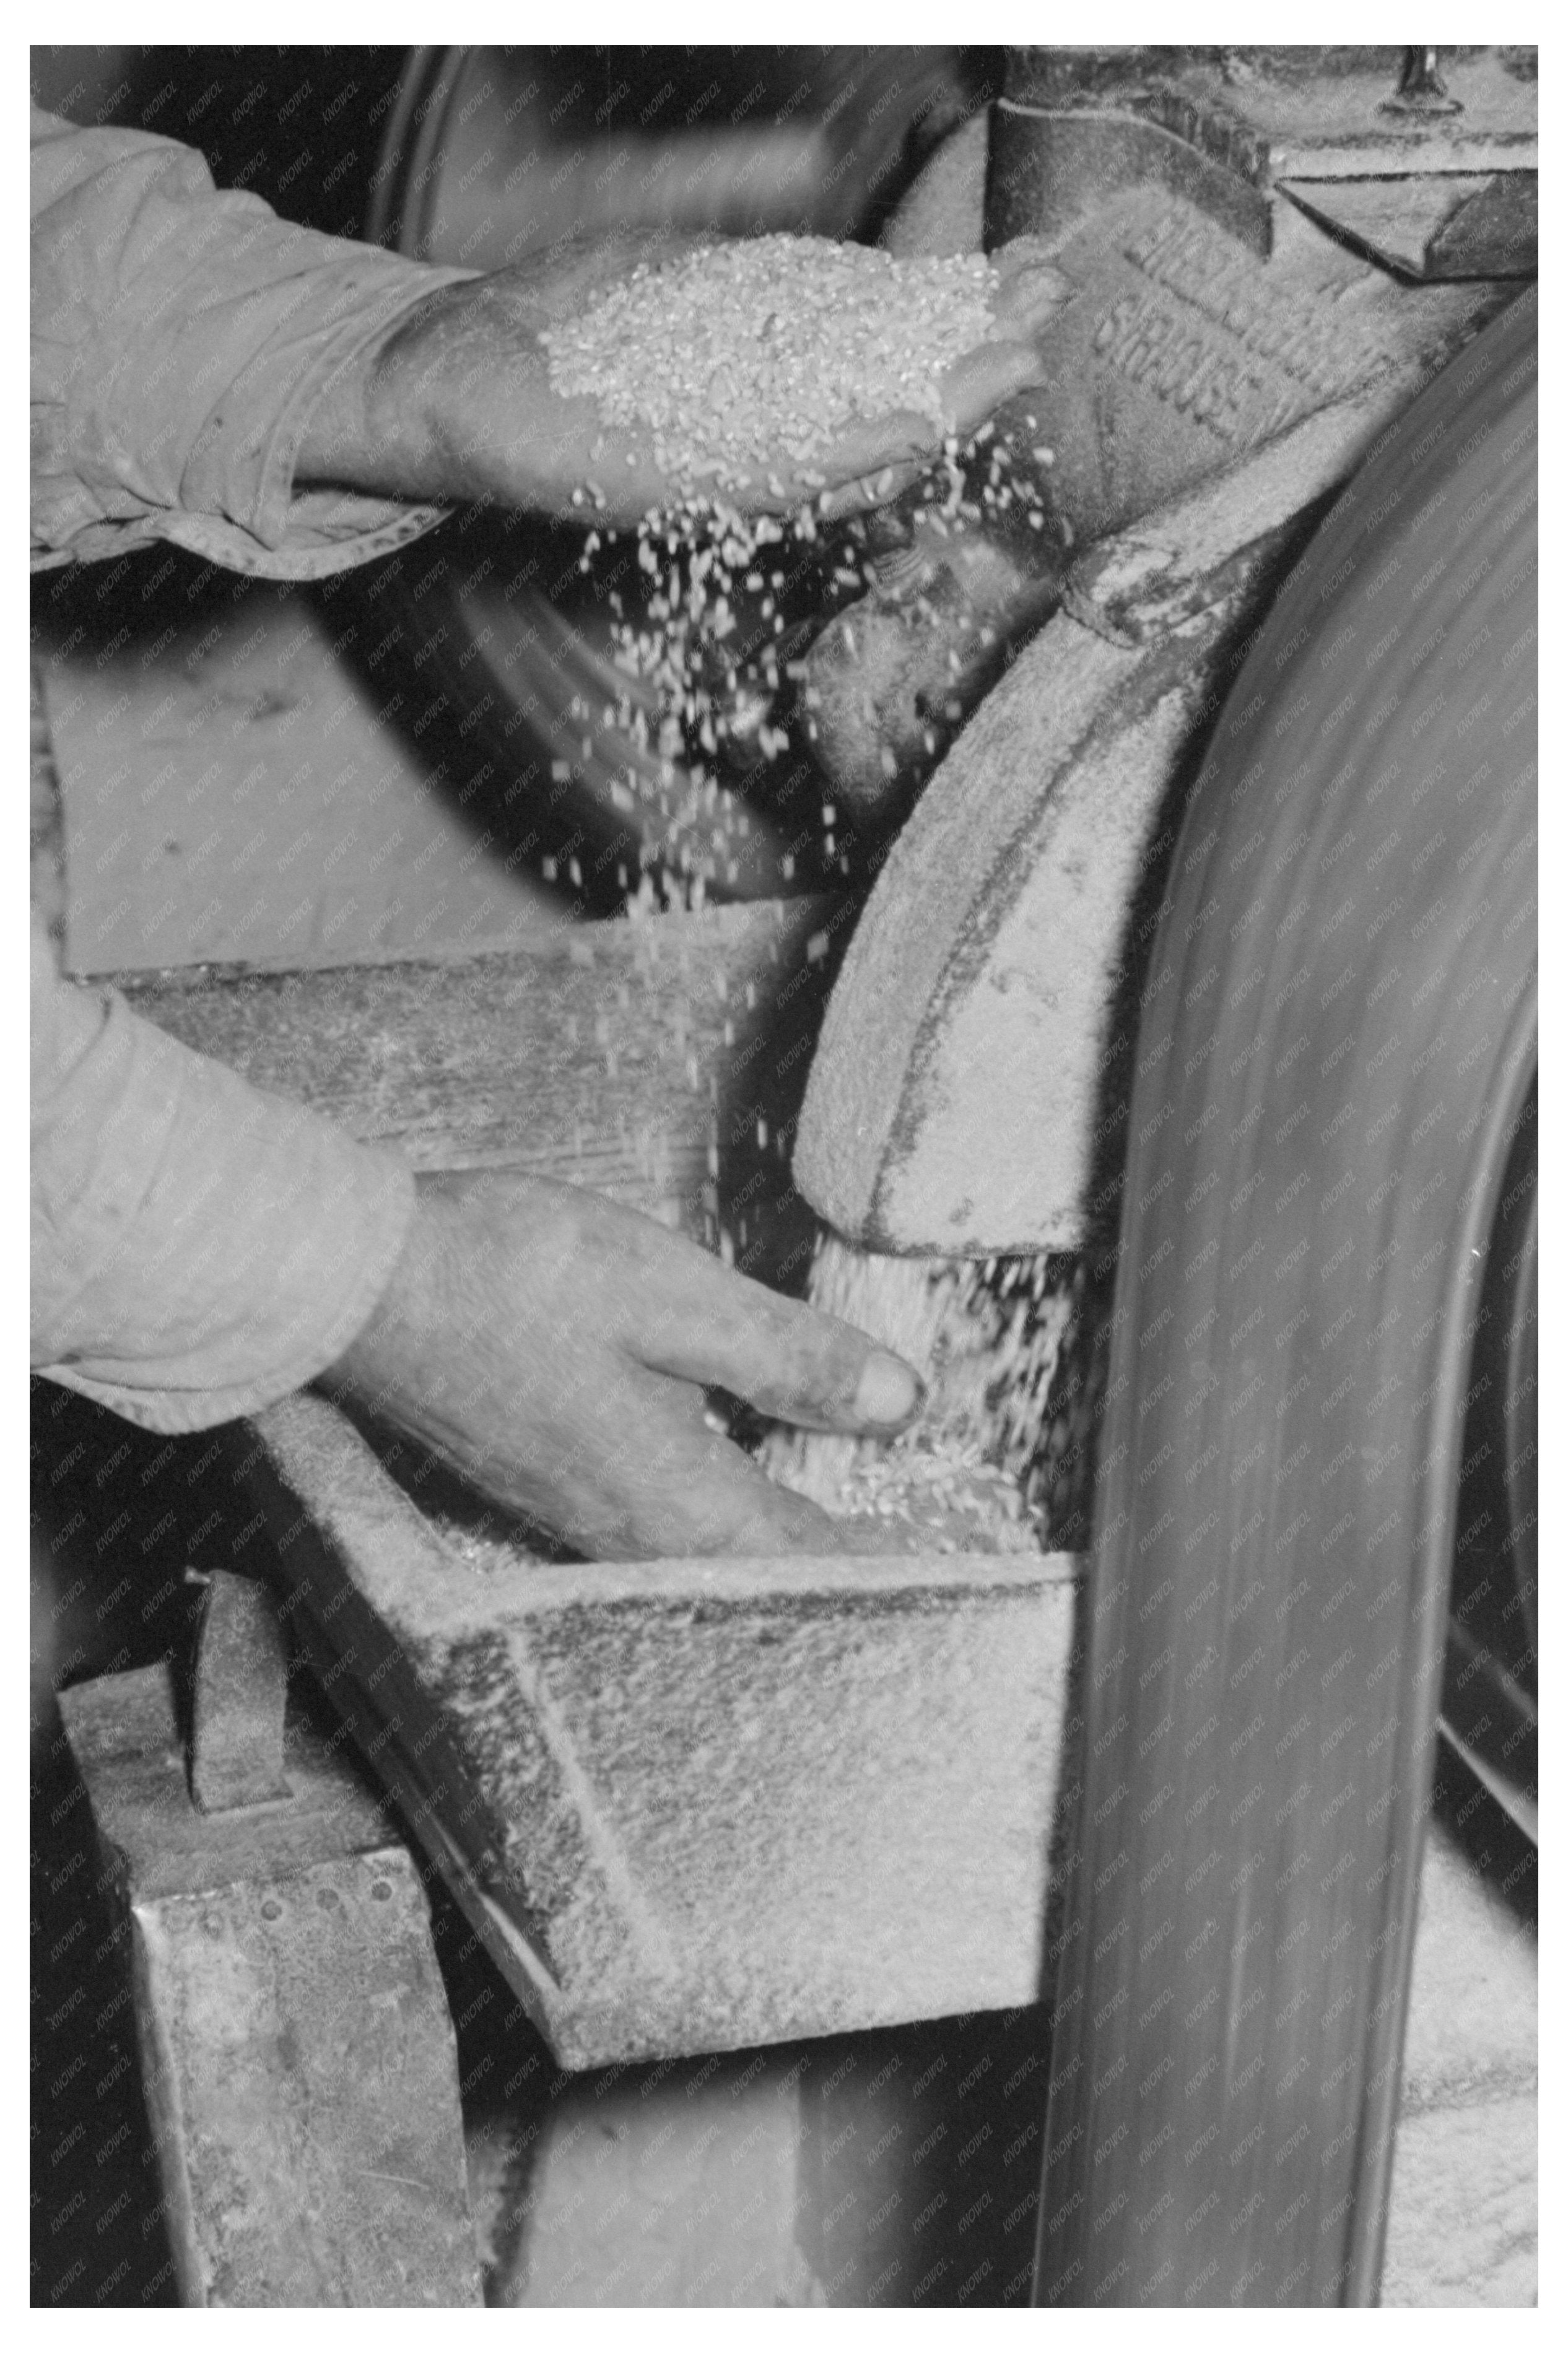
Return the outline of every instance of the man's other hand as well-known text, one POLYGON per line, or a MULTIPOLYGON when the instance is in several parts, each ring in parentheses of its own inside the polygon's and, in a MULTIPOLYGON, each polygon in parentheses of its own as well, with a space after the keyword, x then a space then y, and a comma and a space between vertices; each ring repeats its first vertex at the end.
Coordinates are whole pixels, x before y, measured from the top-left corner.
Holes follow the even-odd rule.
POLYGON ((885 1548, 869 1527, 836 1522, 767 1477, 709 1422, 704 1390, 712 1386, 804 1429, 890 1437, 914 1419, 924 1397, 911 1368, 848 1325, 774 1294, 654 1222, 587 1191, 518 1175, 481 1172, 421 1176, 416 1219, 388 1289, 367 1327, 325 1380, 421 1442, 499 1503, 548 1527, 588 1557, 637 1558, 708 1554, 757 1556, 885 1548))

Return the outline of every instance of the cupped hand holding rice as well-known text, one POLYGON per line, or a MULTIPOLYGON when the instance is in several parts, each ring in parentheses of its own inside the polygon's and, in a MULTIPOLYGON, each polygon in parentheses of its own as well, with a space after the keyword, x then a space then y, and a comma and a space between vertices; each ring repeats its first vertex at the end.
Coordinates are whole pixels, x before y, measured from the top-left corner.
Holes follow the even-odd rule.
POLYGON ((1035 339, 1064 297, 1065 284, 1029 239, 997 255, 895 258, 884 250, 816 237, 771 235, 729 241, 610 239, 567 248, 438 291, 335 385, 312 431, 335 452, 340 480, 454 502, 490 501, 563 514, 586 508, 618 524, 694 497, 717 497, 745 512, 784 512, 809 502, 829 513, 892 498, 948 437, 969 435, 1002 400, 1039 375, 1035 339))

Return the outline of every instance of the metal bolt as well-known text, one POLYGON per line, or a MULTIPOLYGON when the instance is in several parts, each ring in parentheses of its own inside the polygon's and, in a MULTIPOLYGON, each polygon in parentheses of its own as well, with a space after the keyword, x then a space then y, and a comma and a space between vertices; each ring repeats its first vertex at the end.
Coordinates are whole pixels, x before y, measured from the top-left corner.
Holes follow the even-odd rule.
POLYGON ((283 1908, 281 1903, 272 1898, 267 1898, 260 1906, 262 1917, 270 1921, 281 1917, 283 1908))
POLYGON ((386 1901, 391 1899, 392 1890, 389 1883, 384 1880, 379 1880, 372 1884, 371 1894, 374 1900, 386 1901))

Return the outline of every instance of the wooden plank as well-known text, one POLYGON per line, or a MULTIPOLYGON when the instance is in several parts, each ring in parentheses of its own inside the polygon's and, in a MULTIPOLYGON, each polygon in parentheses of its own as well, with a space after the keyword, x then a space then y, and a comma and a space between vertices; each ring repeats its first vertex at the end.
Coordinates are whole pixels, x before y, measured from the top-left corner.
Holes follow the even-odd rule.
POLYGON ((323 1111, 358 1137, 397 1146, 418 1168, 510 1167, 591 1187, 712 1243, 723 1217, 742 1262, 757 1270, 809 1240, 811 1219, 791 1192, 787 1151, 827 990, 848 926, 849 902, 806 899, 563 927, 559 937, 536 948, 477 956, 282 973, 215 966, 118 977, 133 1008, 192 1047, 228 1064, 258 1085, 323 1111))

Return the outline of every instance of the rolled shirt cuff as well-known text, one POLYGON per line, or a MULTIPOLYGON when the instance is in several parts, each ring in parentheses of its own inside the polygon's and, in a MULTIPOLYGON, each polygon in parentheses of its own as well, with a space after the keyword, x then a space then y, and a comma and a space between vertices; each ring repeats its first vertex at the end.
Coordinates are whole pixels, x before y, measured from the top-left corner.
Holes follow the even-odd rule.
POLYGON ((143 132, 78 130, 35 111, 33 125, 30 533, 35 569, 70 560, 114 558, 137 546, 165 540, 230 569, 281 578, 312 578, 364 562, 431 528, 447 512, 440 505, 293 481, 300 447, 314 407, 335 375, 438 290, 477 276, 471 269, 430 264, 281 220, 254 195, 217 190, 196 151, 143 132))
POLYGON ((356 567, 423 535, 448 518, 450 508, 324 485, 298 485, 294 479, 299 452, 313 411, 334 378, 366 349, 442 287, 473 279, 471 270, 422 265, 334 240, 340 251, 355 254, 334 290, 335 320, 325 320, 320 287, 291 332, 284 326, 242 372, 183 469, 176 503, 114 515, 94 514, 80 491, 56 481, 54 497, 35 495, 35 526, 46 519, 56 545, 34 544, 31 568, 45 569, 68 562, 113 559, 132 548, 163 541, 235 573, 286 580, 310 581, 356 567))
POLYGON ((257 358, 224 404, 230 416, 263 419, 260 425, 225 424, 197 445, 182 480, 182 505, 167 535, 205 559, 270 577, 312 579, 354 567, 422 535, 445 519, 451 509, 323 485, 297 485, 297 459, 313 413, 334 379, 367 349, 445 285, 468 281, 476 272, 408 263, 366 248, 362 263, 345 268, 338 295, 343 315, 331 328, 323 328, 317 301, 293 335, 283 329, 257 358), (238 504, 243 520, 230 519, 238 504))

